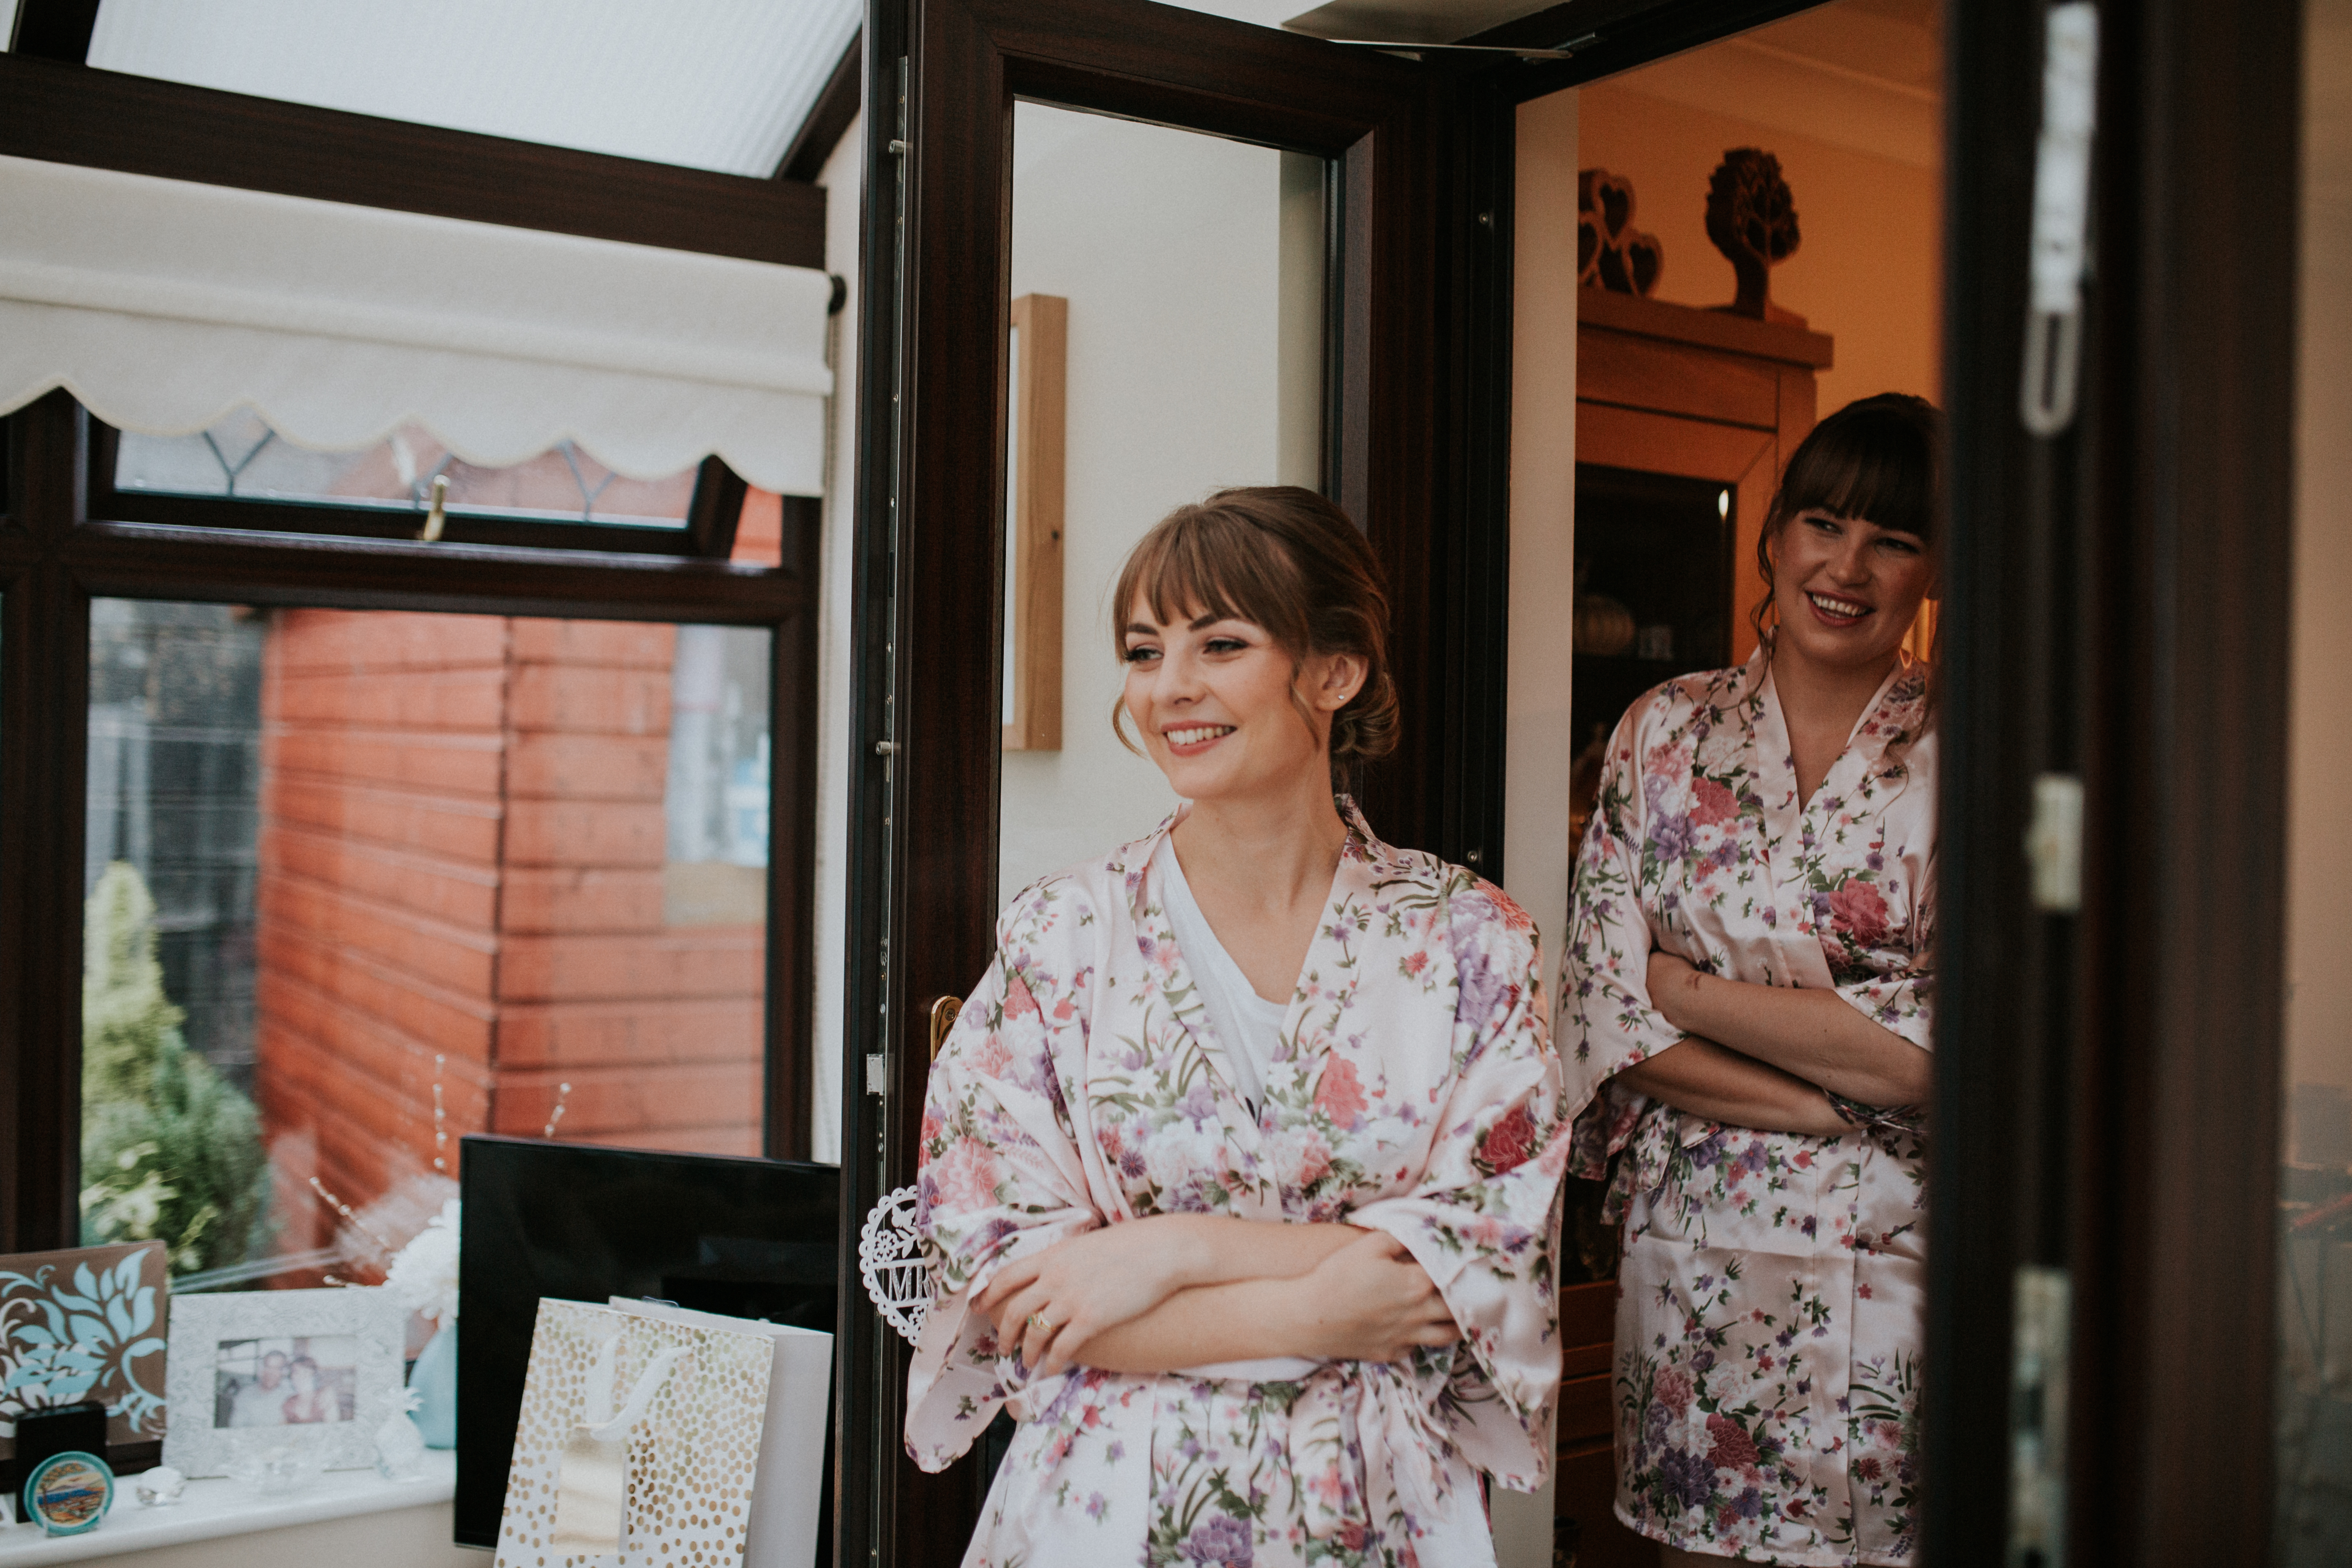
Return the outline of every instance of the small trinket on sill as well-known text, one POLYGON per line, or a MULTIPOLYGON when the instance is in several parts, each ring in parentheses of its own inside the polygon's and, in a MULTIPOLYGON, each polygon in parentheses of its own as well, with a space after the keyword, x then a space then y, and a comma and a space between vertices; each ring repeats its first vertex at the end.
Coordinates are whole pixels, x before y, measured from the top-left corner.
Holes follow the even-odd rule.
POLYGON ((144 1507, 162 1507, 174 1505, 180 1501, 186 1487, 187 1478, 179 1470, 168 1466, 157 1466, 132 1479, 131 1487, 136 1502, 144 1507))
POLYGON ((314 1450, 289 1445, 279 1445, 246 1453, 229 1466, 229 1476, 264 1496, 284 1495, 302 1489, 320 1472, 322 1467, 314 1450))
MULTIPOLYGON (((374 1437, 375 1467, 379 1475, 387 1481, 403 1482, 419 1479, 426 1451, 425 1440, 406 1411, 396 1412, 381 1426, 374 1437)), ((414 1391, 404 1391, 413 1402, 414 1391)))
POLYGON ((66 1451, 43 1459, 27 1479, 23 1492, 29 1518, 52 1536, 78 1534, 94 1529, 102 1521, 113 1500, 114 1476, 107 1463, 94 1455, 79 1451, 66 1451))

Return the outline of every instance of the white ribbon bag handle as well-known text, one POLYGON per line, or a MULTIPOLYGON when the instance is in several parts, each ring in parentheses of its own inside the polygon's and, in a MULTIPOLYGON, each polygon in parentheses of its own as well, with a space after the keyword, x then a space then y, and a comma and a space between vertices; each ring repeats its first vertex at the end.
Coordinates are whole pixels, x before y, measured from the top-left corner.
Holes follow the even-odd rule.
POLYGON ((615 1364, 619 1336, 615 1335, 603 1342, 588 1375, 587 1401, 583 1424, 590 1438, 602 1443, 621 1439, 643 1418, 649 1405, 677 1364, 689 1353, 687 1347, 674 1347, 658 1353, 639 1376, 623 1409, 616 1415, 612 1412, 612 1395, 617 1369, 615 1364))
POLYGON ((556 1500, 551 1543, 601 1554, 618 1553, 624 1532, 627 1435, 646 1415, 655 1396, 680 1361, 689 1353, 687 1347, 673 1347, 656 1355, 638 1377, 620 1412, 613 1411, 620 1334, 602 1340, 587 1372, 583 1419, 575 1424, 559 1461, 556 1500))

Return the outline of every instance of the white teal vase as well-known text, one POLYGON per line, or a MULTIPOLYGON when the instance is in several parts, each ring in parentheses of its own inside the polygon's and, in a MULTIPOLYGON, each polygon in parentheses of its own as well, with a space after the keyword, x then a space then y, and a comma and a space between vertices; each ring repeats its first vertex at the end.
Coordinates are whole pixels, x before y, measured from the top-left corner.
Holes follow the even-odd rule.
POLYGON ((411 1369, 408 1385, 422 1401, 410 1416, 429 1449, 451 1449, 456 1446, 457 1352, 457 1325, 454 1319, 440 1327, 427 1342, 411 1369))

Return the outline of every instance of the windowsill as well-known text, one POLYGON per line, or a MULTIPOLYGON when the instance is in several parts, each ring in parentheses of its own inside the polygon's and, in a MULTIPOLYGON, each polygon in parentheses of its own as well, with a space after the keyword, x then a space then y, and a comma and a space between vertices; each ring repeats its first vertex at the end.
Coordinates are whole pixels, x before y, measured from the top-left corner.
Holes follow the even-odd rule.
POLYGON ((0 1563, 8 1568, 98 1559, 122 1553, 383 1511, 440 1505, 454 1498, 455 1451, 427 1451, 419 1479, 405 1482, 385 1482, 372 1469, 328 1472, 289 1496, 262 1497, 238 1482, 223 1478, 191 1480, 179 1504, 159 1508, 142 1507, 134 1499, 130 1477, 119 1478, 116 1502, 100 1526, 82 1535, 49 1537, 33 1523, 0 1527, 0 1563))

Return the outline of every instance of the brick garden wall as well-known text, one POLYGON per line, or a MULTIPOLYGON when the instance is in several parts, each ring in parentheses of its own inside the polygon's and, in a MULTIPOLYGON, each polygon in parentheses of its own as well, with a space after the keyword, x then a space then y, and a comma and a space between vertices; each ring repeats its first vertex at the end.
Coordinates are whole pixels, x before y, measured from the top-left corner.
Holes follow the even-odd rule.
MULTIPOLYGON (((619 623, 298 609, 275 616, 265 647, 257 978, 257 1095, 284 1182, 309 1171, 356 1207, 433 1164, 436 1074, 444 1098, 449 1174, 463 1131, 541 1132, 563 1081, 572 1084, 559 1139, 713 1152, 756 1153, 761 1143, 763 931, 760 924, 676 925, 666 916, 665 853, 673 627, 619 623)), ((332 1218, 305 1188, 279 1194, 282 1249, 325 1244, 332 1218)))

